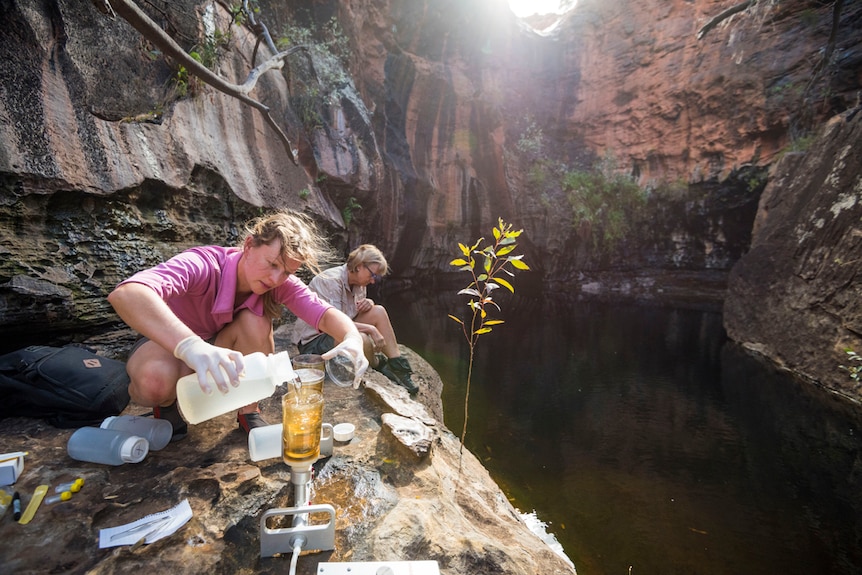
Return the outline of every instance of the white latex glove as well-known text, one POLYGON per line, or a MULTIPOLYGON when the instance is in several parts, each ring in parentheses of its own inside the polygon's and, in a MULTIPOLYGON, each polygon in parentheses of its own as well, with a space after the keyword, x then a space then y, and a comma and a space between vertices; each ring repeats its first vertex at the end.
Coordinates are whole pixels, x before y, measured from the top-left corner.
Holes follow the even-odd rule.
POLYGON ((236 388, 239 384, 239 375, 244 370, 243 355, 239 352, 215 346, 204 341, 201 337, 194 335, 179 342, 173 352, 175 357, 183 361, 196 372, 201 390, 207 394, 211 394, 213 390, 206 376, 209 372, 221 393, 225 394, 229 391, 228 382, 236 388))
POLYGON ((338 355, 343 355, 349 358, 353 364, 355 372, 353 386, 354 390, 358 388, 363 375, 369 367, 369 363, 364 354, 362 337, 358 335, 348 335, 342 342, 321 356, 324 360, 328 360, 338 355))

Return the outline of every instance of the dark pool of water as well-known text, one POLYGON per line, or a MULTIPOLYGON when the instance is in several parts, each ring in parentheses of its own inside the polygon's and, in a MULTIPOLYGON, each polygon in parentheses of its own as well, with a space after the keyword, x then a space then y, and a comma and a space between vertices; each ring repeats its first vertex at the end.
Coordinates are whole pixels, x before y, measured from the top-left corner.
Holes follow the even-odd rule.
MULTIPOLYGON (((862 572, 862 423, 858 413, 809 384, 802 384, 751 358, 725 339, 720 314, 678 309, 582 303, 572 304, 515 300, 506 303, 502 314, 506 323, 478 340, 473 371, 466 445, 480 458, 515 506, 524 512, 535 511, 561 543, 581 575, 694 574, 846 574, 862 572)), ((465 299, 427 298, 405 293, 385 297, 400 341, 422 355, 442 375, 447 428, 461 435, 469 350, 450 314, 463 315, 465 299)))

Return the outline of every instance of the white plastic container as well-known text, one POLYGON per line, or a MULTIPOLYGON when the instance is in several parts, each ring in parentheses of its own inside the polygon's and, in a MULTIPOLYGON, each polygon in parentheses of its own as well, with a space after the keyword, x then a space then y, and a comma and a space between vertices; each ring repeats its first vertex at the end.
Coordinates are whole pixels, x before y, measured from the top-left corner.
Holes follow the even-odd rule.
POLYGON ((283 424, 279 423, 251 429, 248 436, 248 446, 250 459, 255 462, 268 459, 281 458, 283 453, 283 424))
POLYGON ((244 356, 244 371, 241 375, 239 386, 235 387, 229 384, 227 393, 222 394, 210 376, 209 381, 214 392, 205 394, 200 387, 196 373, 180 378, 177 384, 177 399, 179 408, 187 423, 196 424, 256 402, 271 396, 279 384, 294 381, 295 376, 287 351, 268 355, 257 352, 244 356))
POLYGON ((120 431, 90 427, 82 427, 75 431, 70 438, 67 445, 67 453, 74 459, 81 461, 117 466, 126 463, 137 463, 143 460, 149 452, 149 446, 147 440, 141 437, 120 431))
POLYGON ((107 417, 101 424, 101 429, 111 429, 125 432, 147 439, 150 451, 159 451, 169 444, 173 434, 173 426, 168 420, 128 415, 107 417))

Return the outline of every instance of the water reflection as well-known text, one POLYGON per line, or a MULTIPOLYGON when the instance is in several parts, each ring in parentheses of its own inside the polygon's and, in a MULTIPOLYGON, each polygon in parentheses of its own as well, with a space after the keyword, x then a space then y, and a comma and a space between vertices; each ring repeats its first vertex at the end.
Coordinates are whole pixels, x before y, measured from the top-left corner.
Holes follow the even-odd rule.
MULTIPOLYGON (((581 303, 570 305, 517 299, 504 304, 506 324, 480 339, 476 352, 466 441, 519 509, 537 511, 584 574, 663 573, 855 573, 862 562, 862 446, 859 416, 808 385, 803 385, 760 364, 725 341, 720 314, 645 307, 581 303)), ((445 297, 419 298, 413 293, 386 296, 399 339, 425 357, 443 377, 446 426, 460 435, 463 418, 464 385, 469 351, 449 313, 460 314, 465 301, 445 297)))

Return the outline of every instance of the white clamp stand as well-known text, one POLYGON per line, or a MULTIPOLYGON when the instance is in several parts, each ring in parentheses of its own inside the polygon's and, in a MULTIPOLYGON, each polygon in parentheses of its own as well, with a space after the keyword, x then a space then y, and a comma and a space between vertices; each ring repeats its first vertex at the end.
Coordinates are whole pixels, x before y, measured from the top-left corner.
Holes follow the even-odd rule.
POLYGON ((292 553, 298 542, 303 550, 311 550, 326 551, 335 549, 335 508, 328 504, 319 504, 296 508, 271 509, 265 512, 261 518, 260 529, 261 557, 271 557, 278 554, 292 553), (294 516, 294 521, 300 514, 305 515, 313 513, 329 513, 329 521, 325 524, 318 525, 296 524, 292 527, 271 529, 266 526, 267 518, 275 516, 294 516))
MULTIPOLYGON (((328 504, 308 505, 308 485, 311 479, 311 464, 291 465, 291 482, 294 486, 296 507, 267 510, 261 517, 260 524, 261 557, 270 557, 282 553, 292 553, 296 556, 302 550, 326 551, 335 549, 335 508, 328 504), (292 516, 292 527, 271 529, 266 526, 267 519, 274 516, 292 516), (313 513, 327 513, 329 517, 328 523, 317 525, 308 525, 308 516, 313 513)), ((295 565, 295 556, 291 562, 295 565)))

